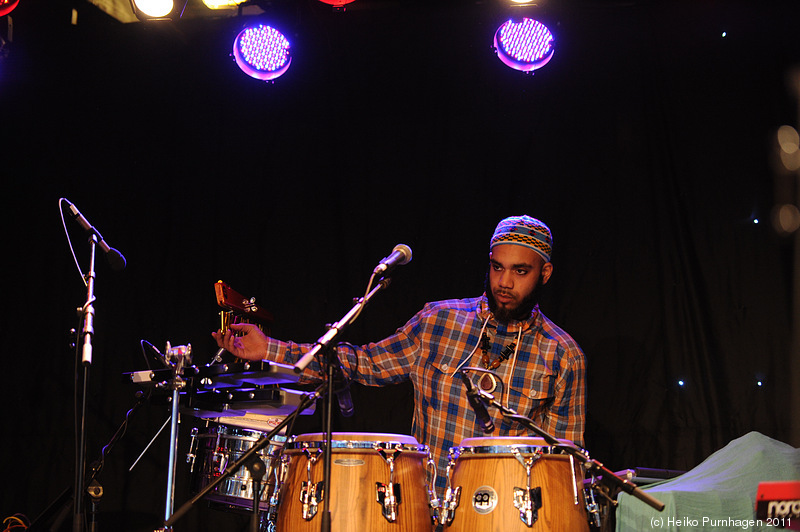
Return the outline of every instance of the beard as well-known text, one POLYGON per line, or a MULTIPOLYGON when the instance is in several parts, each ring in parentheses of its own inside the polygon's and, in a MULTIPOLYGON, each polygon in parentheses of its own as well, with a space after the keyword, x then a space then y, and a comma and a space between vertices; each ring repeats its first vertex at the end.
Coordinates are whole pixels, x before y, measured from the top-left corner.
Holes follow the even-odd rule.
POLYGON ((543 277, 541 273, 533 290, 521 300, 517 306, 512 308, 498 306, 491 288, 489 278, 489 274, 487 271, 485 282, 485 291, 488 301, 488 305, 496 320, 501 323, 508 323, 512 321, 525 321, 530 317, 534 307, 538 304, 543 286, 543 277))

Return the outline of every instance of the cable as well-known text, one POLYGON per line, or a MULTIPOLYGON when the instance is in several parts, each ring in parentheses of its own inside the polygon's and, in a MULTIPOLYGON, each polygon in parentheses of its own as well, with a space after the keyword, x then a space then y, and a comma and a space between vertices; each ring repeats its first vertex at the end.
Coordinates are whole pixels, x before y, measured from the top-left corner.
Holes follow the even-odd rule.
POLYGON ((63 197, 59 199, 58 205, 63 228, 67 239, 68 245, 74 261, 84 285, 87 285, 87 281, 85 275, 82 270, 80 266, 73 247, 69 234, 65 220, 64 215, 64 211, 62 206, 63 202, 68 200, 63 197))

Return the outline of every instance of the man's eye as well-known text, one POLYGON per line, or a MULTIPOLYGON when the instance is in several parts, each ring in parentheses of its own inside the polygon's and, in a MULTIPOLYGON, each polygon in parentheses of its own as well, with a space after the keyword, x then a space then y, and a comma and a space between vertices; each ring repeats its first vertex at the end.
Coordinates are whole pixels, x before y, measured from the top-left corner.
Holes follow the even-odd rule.
POLYGON ((518 275, 526 275, 528 272, 528 270, 520 269, 518 269, 517 272, 518 275))

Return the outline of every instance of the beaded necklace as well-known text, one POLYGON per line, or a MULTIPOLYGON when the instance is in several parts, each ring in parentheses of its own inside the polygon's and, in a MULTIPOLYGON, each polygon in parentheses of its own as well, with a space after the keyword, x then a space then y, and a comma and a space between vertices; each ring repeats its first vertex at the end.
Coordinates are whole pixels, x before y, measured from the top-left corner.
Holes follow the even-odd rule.
MULTIPOLYGON (((491 349, 491 341, 487 333, 484 332, 480 344, 482 355, 481 361, 485 369, 491 371, 499 367, 502 362, 506 360, 514 353, 516 346, 515 342, 508 344, 494 360, 490 362, 489 350, 491 349)), ((494 375, 487 373, 481 379, 479 384, 482 390, 492 393, 497 388, 498 380, 494 375)))

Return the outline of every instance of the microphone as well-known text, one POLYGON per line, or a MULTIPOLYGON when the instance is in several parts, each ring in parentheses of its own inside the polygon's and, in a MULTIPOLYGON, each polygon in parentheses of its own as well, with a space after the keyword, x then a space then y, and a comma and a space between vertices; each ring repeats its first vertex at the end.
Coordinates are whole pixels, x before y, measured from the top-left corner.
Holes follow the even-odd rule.
MULTIPOLYGON (((345 375, 340 363, 338 363, 334 376, 334 393, 336 397, 340 412, 343 417, 351 417, 354 413, 354 406, 352 400, 350 389, 350 379, 345 375)), ((338 352, 336 359, 338 361, 338 352)))
POLYGON ((475 414, 477 421, 481 426, 484 433, 488 434, 493 432, 495 428, 492 420, 488 412, 486 407, 478 397, 477 393, 474 389, 471 381, 464 371, 460 371, 460 375, 467 390, 467 398, 475 414))
POLYGON ((411 261, 412 257, 412 250, 406 244, 397 244, 389 256, 384 258, 375 268, 372 275, 377 275, 387 273, 399 265, 404 265, 411 261))
POLYGON ((105 241, 97 229, 89 223, 85 217, 80 213, 76 206, 69 201, 64 199, 68 206, 72 216, 86 231, 97 236, 98 244, 103 252, 105 252, 108 262, 113 270, 120 271, 126 267, 126 259, 119 251, 109 246, 105 241))
MULTIPOLYGON (((350 383, 342 374, 342 380, 345 384, 334 392, 336 396, 340 412, 343 417, 351 417, 354 413, 354 406, 352 400, 350 389, 350 383)), ((339 384, 339 380, 337 377, 334 384, 339 384)), ((341 376, 341 368, 339 372, 341 376)))

